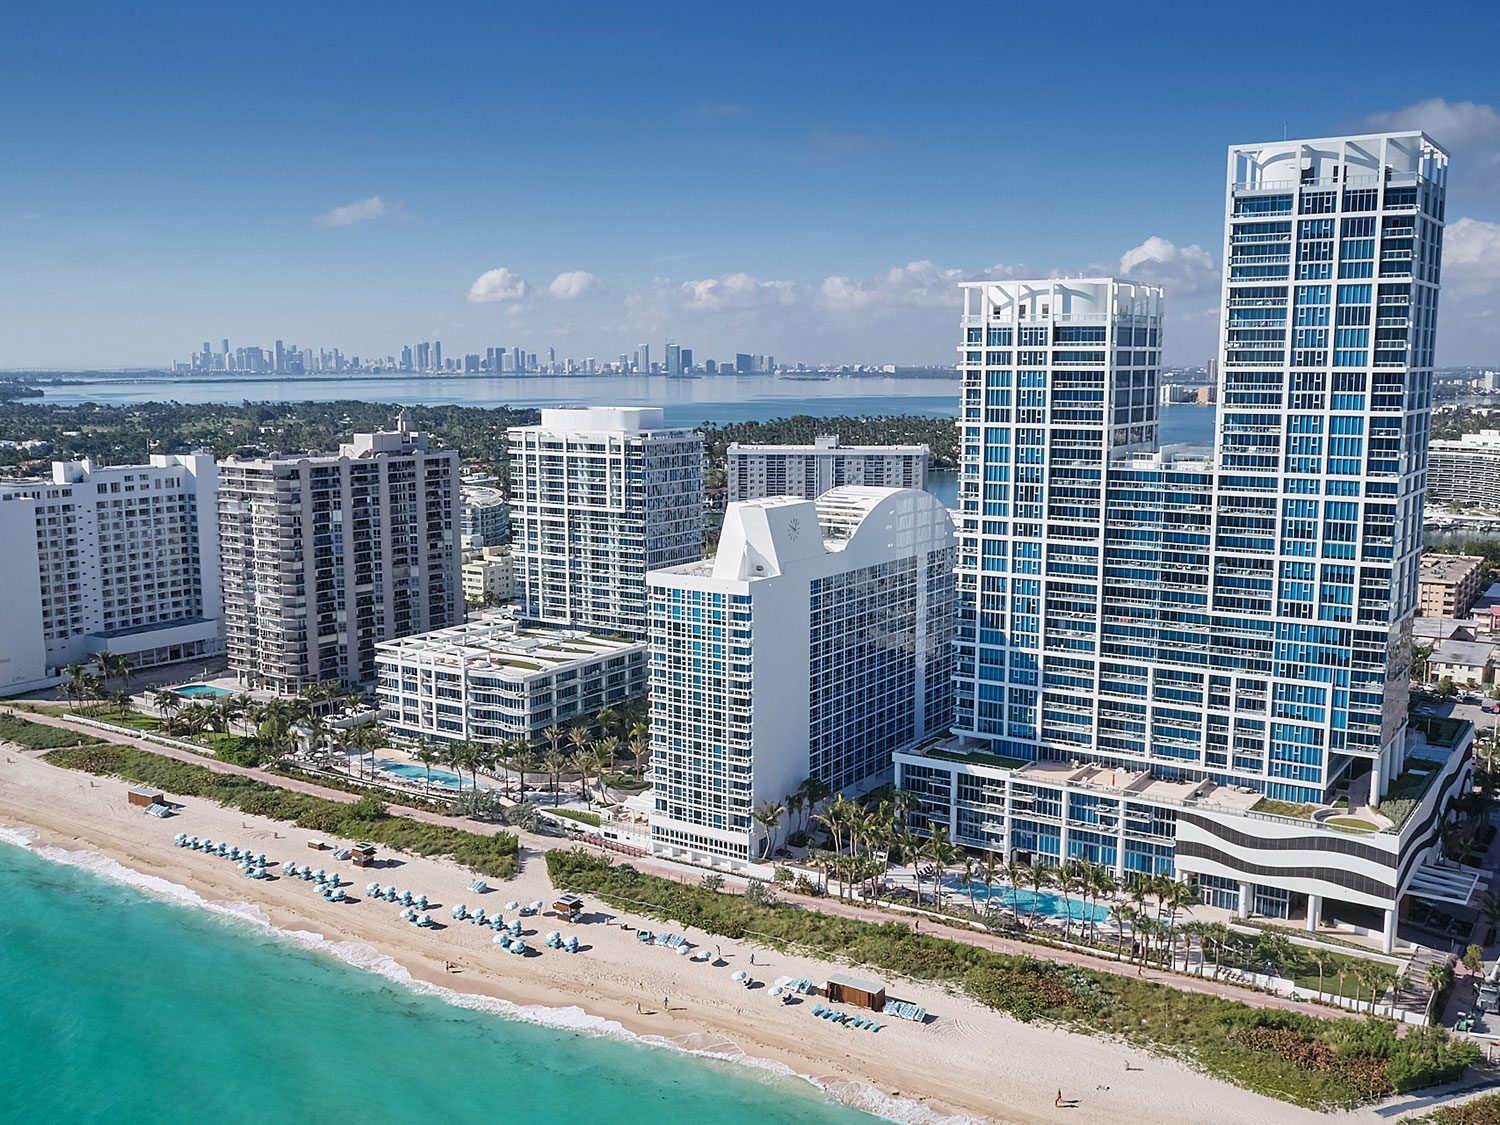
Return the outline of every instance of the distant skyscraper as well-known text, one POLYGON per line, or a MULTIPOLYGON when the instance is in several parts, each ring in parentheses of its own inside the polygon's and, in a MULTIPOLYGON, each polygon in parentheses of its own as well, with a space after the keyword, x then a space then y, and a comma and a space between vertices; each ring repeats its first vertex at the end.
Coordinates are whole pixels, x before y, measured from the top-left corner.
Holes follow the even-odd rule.
POLYGON ((556 363, 556 352, 554 347, 549 347, 547 353, 549 365, 556 363))
POLYGON ((682 375, 681 351, 679 345, 672 343, 667 343, 665 349, 665 374, 670 375, 682 375))
POLYGON ((541 424, 509 430, 512 538, 518 593, 527 619, 637 637, 644 636, 646 612, 645 571, 699 559, 703 548, 703 436, 692 429, 665 427, 662 408, 599 408, 542 410, 541 424))
POLYGON ((274 353, 273 370, 278 373, 285 371, 285 358, 282 340, 279 339, 274 342, 274 353))
POLYGON ((685 373, 691 371, 693 367, 693 350, 686 348, 680 349, 680 364, 681 372, 685 373))
POLYGON ((432 347, 433 365, 434 369, 439 371, 443 370, 442 346, 440 342, 434 340, 432 347))
POLYGON ((637 370, 643 374, 649 374, 651 370, 649 345, 642 342, 639 346, 636 353, 636 362, 637 370))
POLYGON ((753 370, 754 360, 752 355, 745 353, 736 353, 734 367, 736 374, 751 374, 753 370))

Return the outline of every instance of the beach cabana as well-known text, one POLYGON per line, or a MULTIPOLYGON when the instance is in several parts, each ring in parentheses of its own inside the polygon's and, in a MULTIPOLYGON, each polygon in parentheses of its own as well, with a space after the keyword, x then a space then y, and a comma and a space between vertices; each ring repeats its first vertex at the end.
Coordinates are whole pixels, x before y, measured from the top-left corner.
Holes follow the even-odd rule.
POLYGON ((368 867, 373 866, 375 859, 375 845, 367 842, 355 843, 349 850, 350 860, 356 867, 368 867))
POLYGON ((563 895, 552 904, 552 911, 554 915, 570 920, 574 920, 582 912, 584 904, 582 899, 576 895, 569 893, 563 895))
POLYGON ((164 795, 160 790, 142 786, 138 786, 128 789, 128 801, 131 805, 146 808, 155 804, 164 804, 164 795))
POLYGON ((832 974, 828 977, 825 993, 830 1002, 854 1005, 877 1011, 883 1010, 886 1002, 886 986, 882 983, 859 978, 840 973, 832 974))

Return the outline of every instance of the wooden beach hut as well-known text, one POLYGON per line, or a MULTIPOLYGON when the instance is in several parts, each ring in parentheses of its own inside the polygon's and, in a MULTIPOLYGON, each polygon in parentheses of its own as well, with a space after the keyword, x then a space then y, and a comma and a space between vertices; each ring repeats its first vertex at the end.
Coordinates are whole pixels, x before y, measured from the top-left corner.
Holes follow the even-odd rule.
POLYGON ((351 862, 357 867, 372 867, 375 861, 375 845, 367 842, 360 842, 351 846, 349 850, 351 862))
POLYGON ((552 904, 552 911, 554 915, 569 920, 576 920, 577 916, 582 912, 584 904, 582 899, 576 895, 569 893, 563 895, 552 904))
POLYGON ((824 995, 832 1002, 862 1007, 876 1011, 882 1011, 886 1002, 886 988, 885 984, 840 973, 829 975, 824 995))
POLYGON ((145 808, 155 804, 165 804, 163 794, 160 790, 143 786, 138 786, 129 788, 128 795, 128 801, 131 805, 145 808))

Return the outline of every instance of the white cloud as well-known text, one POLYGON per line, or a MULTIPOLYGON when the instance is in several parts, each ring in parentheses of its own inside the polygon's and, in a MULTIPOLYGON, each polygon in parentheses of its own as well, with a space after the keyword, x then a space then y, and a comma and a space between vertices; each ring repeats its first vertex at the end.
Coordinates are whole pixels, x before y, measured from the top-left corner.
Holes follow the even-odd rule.
POLYGON ((953 268, 941 268, 926 259, 896 267, 862 280, 856 280, 840 275, 827 276, 816 289, 819 305, 833 311, 859 310, 873 307, 900 308, 945 305, 956 307, 957 283, 965 278, 965 271, 953 268))
POLYGON ((467 294, 467 301, 478 303, 521 300, 529 292, 530 287, 526 281, 511 272, 508 268, 500 267, 485 272, 474 281, 467 294))
POLYGON ((385 202, 377 195, 341 206, 314 217, 312 221, 318 226, 327 227, 335 227, 388 217, 397 213, 398 208, 385 202))
POLYGON ((1444 236, 1442 280, 1445 288, 1450 288, 1460 294, 1472 296, 1488 294, 1500 287, 1500 224, 1464 217, 1448 225, 1444 236))
POLYGON ((597 288, 598 280, 595 275, 587 271, 578 270, 560 273, 548 286, 550 296, 559 300, 569 300, 586 294, 597 288))
POLYGON ((1167 239, 1154 234, 1137 246, 1125 252, 1120 259, 1117 272, 1124 278, 1162 286, 1168 299, 1193 296, 1206 292, 1218 293, 1221 276, 1219 266, 1213 255, 1196 244, 1178 246, 1167 239))
POLYGON ((1449 102, 1441 98, 1429 98, 1398 110, 1373 114, 1364 119, 1362 126, 1370 131, 1421 129, 1449 151, 1464 150, 1467 157, 1478 160, 1483 165, 1500 165, 1500 115, 1493 106, 1470 101, 1449 102))
POLYGON ((742 272, 685 282, 678 287, 677 292, 685 309, 699 312, 740 311, 769 306, 789 306, 797 302, 799 286, 791 281, 760 281, 742 272))

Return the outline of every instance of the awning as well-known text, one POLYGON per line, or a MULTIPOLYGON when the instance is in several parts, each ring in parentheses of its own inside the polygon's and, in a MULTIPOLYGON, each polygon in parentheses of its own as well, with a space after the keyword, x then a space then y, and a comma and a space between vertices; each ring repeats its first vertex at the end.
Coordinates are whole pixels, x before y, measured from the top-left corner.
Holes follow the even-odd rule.
POLYGON ((1405 892, 1428 901, 1467 905, 1473 897, 1481 879, 1481 872, 1477 869, 1461 865, 1444 865, 1428 862, 1418 866, 1405 892))

